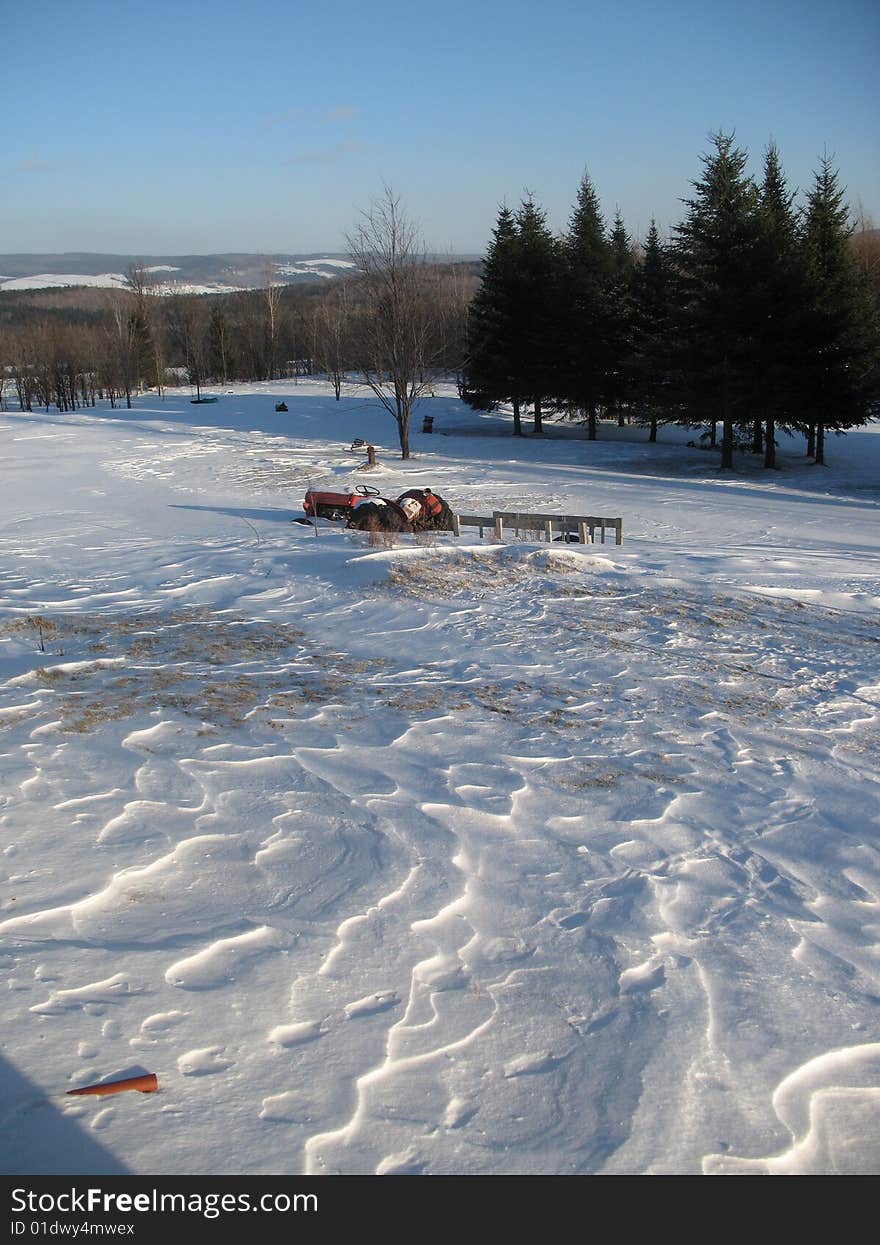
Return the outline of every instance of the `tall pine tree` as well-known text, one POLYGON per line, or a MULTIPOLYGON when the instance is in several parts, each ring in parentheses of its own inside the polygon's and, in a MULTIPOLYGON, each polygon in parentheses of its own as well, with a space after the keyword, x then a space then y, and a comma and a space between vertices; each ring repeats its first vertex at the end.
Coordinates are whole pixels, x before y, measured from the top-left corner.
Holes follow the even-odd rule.
POLYGON ((522 204, 516 218, 518 230, 518 252, 517 315, 522 325, 522 353, 521 363, 525 395, 533 404, 535 434, 543 433, 543 407, 548 396, 558 393, 557 365, 558 341, 558 295, 560 271, 559 248, 547 226, 545 214, 530 195, 522 204))
POLYGON ((631 395, 634 340, 634 314, 633 289, 635 274, 635 263, 631 241, 626 231, 621 213, 618 209, 609 238, 609 276, 605 294, 605 318, 604 403, 611 414, 617 413, 619 426, 624 424, 624 407, 631 395))
POLYGON ((607 288, 610 277, 610 259, 605 234, 605 227, 597 195, 588 174, 584 172, 568 229, 562 241, 561 318, 559 338, 561 394, 571 406, 587 416, 590 439, 596 439, 598 406, 604 394, 607 322, 607 288))
POLYGON ((802 376, 802 410, 809 428, 815 432, 815 463, 824 464, 824 429, 840 430, 866 422, 878 390, 878 322, 876 306, 867 283, 854 262, 850 242, 852 229, 842 187, 828 157, 824 157, 815 175, 805 214, 803 239, 808 285, 808 302, 806 338, 807 356, 802 376))
POLYGON ((670 343, 673 299, 671 267, 659 236, 656 222, 652 219, 644 247, 643 257, 635 272, 633 282, 633 338, 631 371, 631 398, 642 418, 650 421, 649 441, 656 442, 658 421, 670 417, 673 410, 670 343))
POLYGON ((764 467, 774 468, 777 425, 791 427, 797 420, 799 380, 803 365, 804 310, 806 295, 804 266, 793 205, 794 194, 788 190, 776 147, 771 143, 765 154, 763 177, 758 196, 759 256, 756 291, 758 298, 758 320, 756 326, 753 408, 756 413, 753 446, 756 452, 761 451, 761 423, 763 419, 764 467))
POLYGON ((676 229, 676 254, 682 300, 678 331, 682 357, 683 397, 692 422, 723 421, 722 468, 732 468, 735 427, 748 421, 755 352, 757 271, 759 259, 756 187, 745 171, 747 153, 734 147, 732 135, 713 135, 714 151, 703 157, 704 175, 694 184, 695 198, 686 201, 687 217, 676 229))
POLYGON ((501 207, 483 265, 481 284, 471 303, 468 316, 467 347, 464 375, 465 399, 476 409, 492 409, 501 402, 509 401, 513 404, 514 435, 522 435, 521 406, 524 396, 522 368, 524 337, 519 291, 519 237, 515 217, 505 205, 501 207))

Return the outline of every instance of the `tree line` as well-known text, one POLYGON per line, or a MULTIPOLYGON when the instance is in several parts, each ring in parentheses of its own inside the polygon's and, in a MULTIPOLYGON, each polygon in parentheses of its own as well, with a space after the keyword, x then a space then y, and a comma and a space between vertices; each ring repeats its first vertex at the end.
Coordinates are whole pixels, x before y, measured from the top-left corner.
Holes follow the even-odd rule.
POLYGON ((479 410, 511 405, 514 435, 523 436, 526 409, 538 435, 547 416, 583 421, 594 439, 601 418, 645 422, 654 441, 661 424, 673 423, 704 428, 703 438, 714 446, 721 423, 721 466, 731 467, 735 445, 748 445, 773 467, 778 429, 803 431, 815 462, 823 463, 825 433, 857 426, 876 413, 880 381, 880 264, 867 232, 854 240, 849 208, 830 160, 823 157, 804 205, 797 209, 774 146, 768 148, 759 182, 746 172, 747 154, 721 132, 715 135, 682 220, 664 242, 654 222, 641 246, 630 239, 619 211, 607 226, 594 187, 585 173, 567 229, 557 237, 531 195, 516 212, 501 207, 482 266, 442 262, 429 255, 391 188, 363 216, 347 240, 355 274, 319 286, 283 286, 267 266, 264 288, 219 296, 158 295, 142 265, 129 269, 126 290, 107 292, 75 317, 60 310, 16 324, 0 306, 0 388, 14 386, 21 407, 69 410, 104 399, 131 406, 133 393, 188 379, 198 394, 202 385, 324 373, 339 400, 345 376, 355 374, 367 382, 396 421, 402 457, 409 458, 409 422, 414 403, 437 376, 455 377, 462 397, 479 410))
MULTIPOLYGON (((198 394, 202 385, 278 379, 292 376, 327 375, 339 399, 345 377, 353 374, 375 379, 384 390, 393 372, 393 355, 376 329, 370 247, 363 239, 360 257, 365 270, 318 285, 283 285, 267 270, 264 288, 222 295, 160 294, 140 264, 129 267, 125 289, 54 291, 48 296, 5 296, 0 302, 0 399, 14 391, 20 408, 68 411, 109 399, 111 406, 131 406, 133 396, 147 388, 161 395, 166 385, 189 382, 198 394)), ((422 307, 422 336, 407 363, 415 366, 419 382, 441 374, 462 378, 467 308, 477 284, 478 264, 444 262, 415 251, 410 248, 394 258, 407 271, 408 308, 422 307)))
POLYGON ((822 158, 804 206, 797 210, 774 145, 767 149, 760 182, 746 173, 747 153, 734 145, 733 135, 715 134, 684 216, 664 243, 653 220, 643 247, 633 245, 619 213, 608 228, 588 174, 583 176, 567 230, 558 238, 548 229, 545 215, 530 195, 516 212, 501 207, 484 264, 482 281, 470 307, 464 387, 466 400, 478 410, 511 404, 514 435, 523 435, 523 408, 531 407, 533 432, 540 434, 548 412, 583 421, 594 439, 600 417, 649 423, 651 441, 664 422, 703 427, 712 446, 721 423, 721 465, 730 468, 737 443, 763 453, 766 467, 775 466, 776 430, 802 430, 817 464, 824 461, 824 433, 859 426, 877 412, 880 389, 880 302, 876 250, 854 247, 849 209, 830 159, 822 158))

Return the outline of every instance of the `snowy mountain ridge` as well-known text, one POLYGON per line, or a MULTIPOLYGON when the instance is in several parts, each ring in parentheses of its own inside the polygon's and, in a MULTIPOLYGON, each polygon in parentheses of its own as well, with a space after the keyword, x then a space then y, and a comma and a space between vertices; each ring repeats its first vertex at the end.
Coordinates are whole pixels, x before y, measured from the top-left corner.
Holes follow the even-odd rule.
POLYGON ((343 274, 353 266, 348 256, 329 252, 317 254, 285 254, 263 255, 237 253, 188 256, 136 256, 80 253, 0 255, 0 291, 15 291, 82 286, 105 288, 124 288, 129 267, 142 265, 156 292, 167 294, 177 293, 218 294, 265 287, 269 274, 280 285, 328 280, 343 274))

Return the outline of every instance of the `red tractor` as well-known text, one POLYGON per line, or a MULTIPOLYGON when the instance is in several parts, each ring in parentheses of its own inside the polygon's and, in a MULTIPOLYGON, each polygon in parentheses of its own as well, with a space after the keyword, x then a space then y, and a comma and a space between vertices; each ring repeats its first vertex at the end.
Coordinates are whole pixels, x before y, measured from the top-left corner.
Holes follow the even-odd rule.
POLYGON ((309 489, 305 495, 303 510, 308 518, 323 517, 334 520, 348 519, 356 505, 368 498, 379 496, 379 490, 365 485, 359 485, 356 490, 342 493, 309 489))
POLYGON ((305 522, 321 516, 331 520, 345 520, 348 527, 363 528, 375 527, 398 530, 452 530, 452 513, 445 500, 429 488, 409 490, 396 499, 381 497, 377 489, 361 484, 355 491, 340 493, 308 489, 304 501, 305 522))

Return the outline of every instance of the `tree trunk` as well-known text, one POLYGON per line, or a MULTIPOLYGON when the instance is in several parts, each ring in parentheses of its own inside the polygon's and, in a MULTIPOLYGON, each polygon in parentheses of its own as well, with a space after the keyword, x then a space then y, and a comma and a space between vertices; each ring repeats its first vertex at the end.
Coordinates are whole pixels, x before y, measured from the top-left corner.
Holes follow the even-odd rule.
POLYGON ((595 404, 591 403, 589 408, 588 417, 588 440, 594 440, 597 438, 597 421, 595 404))
POLYGON ((513 406, 514 428, 513 435, 518 436, 523 436, 521 421, 520 406, 520 400, 518 395, 513 396, 513 406))
POLYGON ((760 454, 763 450, 763 432, 762 421, 755 418, 753 428, 753 442, 752 449, 755 454, 760 454))
POLYGON ((771 469, 776 467, 776 458, 775 451, 776 447, 775 436, 775 419, 769 417, 766 422, 766 433, 764 445, 764 468, 771 469))
POLYGON ((543 434, 542 417, 542 412, 541 397, 536 397, 534 401, 534 417, 533 432, 536 434, 543 434))
POLYGON ((717 444, 717 427, 716 422, 714 419, 710 421, 709 428, 709 436, 710 438, 709 443, 711 448, 715 448, 717 444))
POLYGON ((820 420, 816 426, 815 449, 815 458, 814 460, 816 465, 825 465, 824 452, 824 423, 820 420))
POLYGON ((650 427, 649 442, 654 443, 657 439, 657 434, 658 422, 656 418, 652 418, 650 422, 650 427))
POLYGON ((726 418, 723 422, 722 451, 721 464, 722 469, 731 469, 733 465, 734 427, 733 421, 726 418))
POLYGON ((815 453, 816 429, 816 425, 813 423, 809 423, 807 431, 807 444, 806 453, 807 457, 814 457, 815 453))

